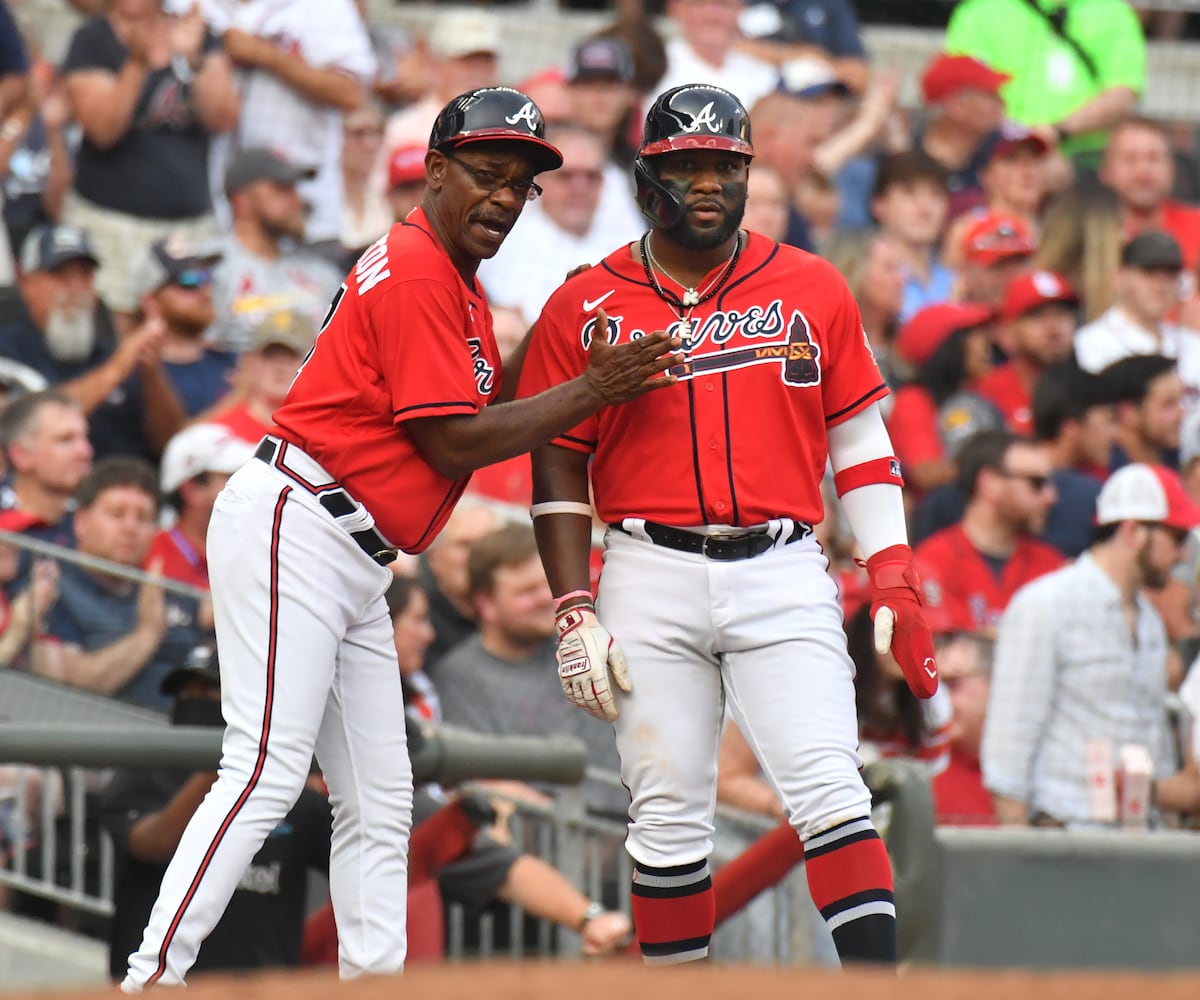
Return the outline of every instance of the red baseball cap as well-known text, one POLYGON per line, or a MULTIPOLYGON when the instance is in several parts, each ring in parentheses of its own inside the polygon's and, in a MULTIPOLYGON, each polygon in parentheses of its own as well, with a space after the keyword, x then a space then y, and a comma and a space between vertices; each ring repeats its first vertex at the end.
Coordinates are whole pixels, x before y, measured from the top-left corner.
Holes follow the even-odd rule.
POLYGON ((389 156, 388 182, 389 188, 425 180, 425 167, 424 163, 427 147, 423 145, 413 144, 396 147, 389 156))
POLYGON ((924 365, 945 341, 956 332, 981 326, 993 319, 996 315, 989 306, 971 303, 942 303, 924 308, 911 317, 899 330, 894 345, 896 353, 905 360, 915 365, 924 365))
POLYGON ((987 163, 993 159, 1007 156, 1022 146, 1031 146, 1037 154, 1043 156, 1050 151, 1050 145, 1042 135, 1022 125, 1006 121, 983 140, 979 153, 980 158, 987 163))
POLYGON ((1163 524, 1182 530, 1189 530, 1200 526, 1200 509, 1187 493, 1177 473, 1164 466, 1139 463, 1124 466, 1110 475, 1103 485, 1096 501, 1096 523, 1102 525, 1128 520, 1163 524))
POLYGON ((1037 270, 1018 276, 1009 283, 1000 312, 1000 318, 1006 321, 1014 320, 1048 303, 1061 303, 1067 305, 1079 305, 1079 296, 1066 280, 1059 274, 1044 270, 1037 270))
POLYGON ((941 54, 934 57, 927 67, 921 80, 922 92, 925 103, 938 103, 966 89, 973 89, 993 94, 997 93, 1000 87, 1010 80, 1011 76, 993 69, 986 64, 970 56, 941 54))
POLYGON ((1017 216, 997 213, 993 213, 985 216, 968 228, 963 238, 963 256, 967 262, 988 267, 1013 257, 1024 257, 1032 255, 1038 247, 1028 224, 1017 216))

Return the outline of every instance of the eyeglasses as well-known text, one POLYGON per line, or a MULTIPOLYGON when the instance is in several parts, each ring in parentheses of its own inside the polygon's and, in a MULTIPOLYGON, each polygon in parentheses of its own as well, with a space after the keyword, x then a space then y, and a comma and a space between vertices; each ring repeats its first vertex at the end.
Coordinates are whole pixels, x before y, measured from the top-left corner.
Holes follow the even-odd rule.
POLYGON ((196 268, 190 268, 181 272, 172 279, 171 284, 189 290, 195 290, 209 285, 212 280, 212 271, 208 269, 196 268))
POLYGON ((1044 475, 1022 473, 1004 469, 998 469, 999 474, 1007 478, 1024 480, 1028 483, 1033 491, 1039 493, 1049 488, 1053 488, 1053 484, 1048 476, 1044 475))
POLYGON ((489 194, 493 194, 505 188, 510 189, 517 200, 532 201, 542 194, 542 188, 534 181, 513 181, 500 176, 490 170, 476 167, 457 156, 447 148, 440 148, 442 155, 458 164, 469 175, 476 186, 489 194))

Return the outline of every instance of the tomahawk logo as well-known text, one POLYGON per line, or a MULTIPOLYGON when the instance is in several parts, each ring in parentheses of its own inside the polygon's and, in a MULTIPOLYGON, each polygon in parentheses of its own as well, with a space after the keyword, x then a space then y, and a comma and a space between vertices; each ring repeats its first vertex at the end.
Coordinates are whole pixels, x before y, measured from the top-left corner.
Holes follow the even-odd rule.
POLYGON ((692 119, 691 123, 683 127, 682 131, 686 133, 692 133, 700 131, 701 127, 707 128, 710 132, 715 134, 721 132, 721 124, 718 118, 713 113, 713 102, 708 102, 700 111, 694 114, 683 109, 679 109, 682 114, 689 115, 692 119))
POLYGON ((506 116, 505 121, 509 124, 514 126, 519 122, 523 121, 531 132, 536 132, 539 124, 540 115, 532 101, 528 101, 516 112, 512 115, 506 116))

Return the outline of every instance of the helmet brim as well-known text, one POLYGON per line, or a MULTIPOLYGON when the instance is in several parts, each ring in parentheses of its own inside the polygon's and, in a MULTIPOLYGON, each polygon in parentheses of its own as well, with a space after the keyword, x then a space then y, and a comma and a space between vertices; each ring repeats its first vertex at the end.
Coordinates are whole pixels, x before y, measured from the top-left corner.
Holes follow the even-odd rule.
POLYGON ((533 148, 528 151, 534 154, 535 174, 557 169, 563 165, 563 156, 555 146, 543 139, 515 129, 493 128, 473 130, 469 133, 453 137, 438 145, 455 148, 478 142, 518 142, 533 148))
POLYGON ((642 157, 661 155, 666 153, 689 150, 719 150, 735 152, 750 158, 754 156, 753 147, 748 143, 728 135, 675 135, 654 141, 642 147, 638 155, 642 157))

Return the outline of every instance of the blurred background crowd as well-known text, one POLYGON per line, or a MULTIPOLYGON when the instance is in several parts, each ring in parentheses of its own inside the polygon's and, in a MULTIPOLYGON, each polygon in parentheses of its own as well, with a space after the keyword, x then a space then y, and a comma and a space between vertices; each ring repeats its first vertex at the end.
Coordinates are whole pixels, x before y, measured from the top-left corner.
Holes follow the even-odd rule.
MULTIPOLYGON (((829 258, 846 277, 862 309, 866 336, 893 391, 884 407, 905 479, 912 537, 944 678, 932 702, 915 702, 891 660, 873 653, 862 571, 831 488, 819 534, 841 588, 858 687, 864 758, 904 755, 928 768, 940 823, 1187 827, 1200 802, 1191 717, 1200 707, 1197 525, 1200 520, 1200 151, 1192 123, 1147 113, 1147 40, 1174 40, 1185 52, 1200 31, 1200 5, 1094 0, 721 0, 472 6, 329 0, 0 0, 0 532, 0 666, 195 722, 217 722, 204 537, 215 494, 265 433, 349 266, 421 199, 428 129, 447 100, 478 85, 512 84, 536 99, 564 156, 495 258, 480 267, 502 352, 512 351, 571 265, 593 263, 646 228, 633 199, 632 170, 644 107, 664 88, 698 80, 729 88, 751 111, 755 149, 745 227, 829 258), (863 42, 867 25, 935 30, 940 43, 917 68, 889 64, 863 42), (581 15, 570 39, 512 67, 513 32, 537 38, 544 9, 581 15), (1109 476, 1128 466, 1127 482, 1102 497, 1109 476)), ((597 768, 616 770, 611 734, 566 703, 553 680, 553 604, 529 526, 530 474, 527 457, 482 470, 444 532, 421 558, 401 559, 389 604, 415 728, 446 721, 494 734, 567 732, 585 739, 597 768)), ((442 879, 441 891, 475 906, 508 899, 585 936, 585 950, 611 952, 629 931, 620 914, 595 911, 574 886, 504 836, 505 801, 553 804, 547 789, 510 785, 472 807, 473 867, 442 879)), ((119 959, 131 949, 164 859, 213 776, 125 777, 99 792, 128 882, 119 959)), ((297 807, 290 854, 247 873, 252 896, 279 898, 290 865, 320 864, 329 817, 318 782, 297 807)), ((781 818, 781 806, 734 726, 722 745, 720 800, 747 811, 781 818)), ((4 791, 31 779, 21 768, 0 767, 0 866, 29 833, 4 791)), ((602 786, 587 793, 589 810, 620 819, 621 793, 602 786)), ((33 817, 62 790, 38 781, 20 799, 33 817)), ((270 959, 299 960, 295 932, 270 959)), ((451 798, 429 789, 429 816, 451 798)))

